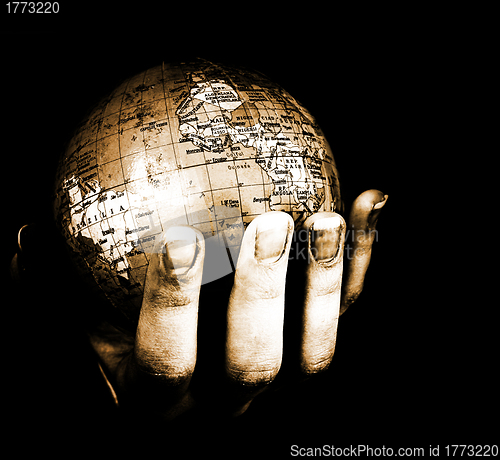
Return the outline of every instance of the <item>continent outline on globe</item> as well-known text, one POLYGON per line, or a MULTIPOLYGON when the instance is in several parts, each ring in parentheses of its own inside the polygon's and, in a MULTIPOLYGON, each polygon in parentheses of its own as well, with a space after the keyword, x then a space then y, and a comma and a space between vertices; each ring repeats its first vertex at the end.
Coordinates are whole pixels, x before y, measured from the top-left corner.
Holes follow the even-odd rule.
POLYGON ((258 215, 271 210, 287 211, 298 225, 314 212, 339 210, 340 192, 333 156, 324 135, 312 116, 286 91, 257 72, 218 65, 205 60, 192 62, 157 66, 126 80, 108 97, 103 100, 77 130, 59 164, 56 180, 54 210, 57 223, 79 266, 92 276, 106 297, 133 318, 139 313, 149 256, 163 231, 170 225, 192 225, 227 251, 227 257, 218 259, 220 270, 214 277, 204 276, 205 283, 233 270, 244 228, 258 215))

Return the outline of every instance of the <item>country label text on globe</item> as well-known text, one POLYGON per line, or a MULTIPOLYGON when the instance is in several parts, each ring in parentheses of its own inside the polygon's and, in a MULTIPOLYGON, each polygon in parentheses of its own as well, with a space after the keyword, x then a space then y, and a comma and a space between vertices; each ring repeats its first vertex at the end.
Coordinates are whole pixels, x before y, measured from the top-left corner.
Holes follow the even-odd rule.
POLYGON ((225 251, 212 253, 219 269, 210 271, 210 260, 205 260, 204 283, 233 271, 244 229, 256 216, 268 211, 286 211, 298 225, 314 212, 339 210, 340 194, 336 167, 330 147, 315 120, 290 94, 258 72, 214 64, 203 59, 188 63, 164 64, 141 73, 127 80, 99 104, 78 129, 59 163, 55 191, 55 217, 62 234, 81 269, 88 272, 107 299, 133 317, 137 315, 142 301, 144 284, 150 254, 166 229, 175 225, 190 225, 201 230, 207 242, 225 251))

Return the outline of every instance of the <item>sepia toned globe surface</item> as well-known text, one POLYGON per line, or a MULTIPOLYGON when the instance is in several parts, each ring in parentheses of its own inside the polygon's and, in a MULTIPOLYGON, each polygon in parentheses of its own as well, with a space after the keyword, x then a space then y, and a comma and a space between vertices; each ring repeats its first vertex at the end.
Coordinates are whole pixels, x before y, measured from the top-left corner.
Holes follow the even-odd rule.
POLYGON ((54 211, 57 224, 76 264, 98 291, 131 319, 136 319, 141 305, 150 255, 158 249, 164 232, 171 226, 190 225, 200 230, 205 237, 206 249, 203 283, 208 283, 234 271, 244 229, 256 216, 269 211, 286 211, 298 225, 314 212, 339 210, 340 195, 337 171, 330 148, 321 130, 310 113, 282 88, 258 72, 216 64, 202 59, 190 62, 158 65, 125 81, 111 94, 102 100, 78 128, 60 160, 56 177, 54 211))

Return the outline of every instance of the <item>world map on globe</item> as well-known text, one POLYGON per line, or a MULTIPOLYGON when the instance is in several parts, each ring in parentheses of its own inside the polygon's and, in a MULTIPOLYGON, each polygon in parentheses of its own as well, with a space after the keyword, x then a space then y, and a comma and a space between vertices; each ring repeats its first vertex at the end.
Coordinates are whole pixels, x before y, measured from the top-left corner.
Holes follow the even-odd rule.
POLYGON ((149 258, 165 230, 171 226, 192 225, 203 233, 207 246, 203 284, 234 271, 241 239, 245 228, 255 217, 268 211, 286 211, 292 216, 297 226, 314 212, 339 210, 340 193, 336 167, 330 147, 314 118, 290 94, 259 72, 217 64, 200 59, 190 62, 160 65, 126 80, 97 106, 78 128, 60 160, 56 176, 54 210, 56 221, 75 261, 110 302, 132 318, 137 317, 141 304, 149 258))

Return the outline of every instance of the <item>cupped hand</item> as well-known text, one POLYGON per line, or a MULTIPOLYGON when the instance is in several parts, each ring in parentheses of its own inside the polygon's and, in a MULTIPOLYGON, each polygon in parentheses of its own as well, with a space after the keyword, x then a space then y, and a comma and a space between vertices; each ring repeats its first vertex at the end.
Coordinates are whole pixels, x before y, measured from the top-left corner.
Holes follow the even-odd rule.
MULTIPOLYGON (((212 377, 225 383, 220 407, 228 408, 228 415, 239 415, 245 411, 253 399, 272 384, 281 368, 284 347, 283 328, 286 311, 285 298, 290 251, 295 231, 304 234, 306 260, 302 275, 304 290, 292 301, 301 304, 296 368, 306 377, 327 370, 334 354, 339 316, 360 294, 370 259, 376 221, 388 197, 375 190, 369 190, 358 197, 353 204, 349 219, 349 231, 354 238, 344 265, 344 245, 347 226, 341 215, 331 212, 320 212, 309 217, 300 229, 295 229, 293 219, 284 212, 269 212, 256 217, 245 230, 226 312, 226 329, 223 370, 214 365, 213 373, 224 374, 212 377)), ((160 245, 150 258, 143 301, 135 335, 124 332, 105 321, 89 334, 91 343, 100 358, 101 367, 117 401, 123 409, 137 411, 143 415, 169 421, 188 411, 214 410, 214 405, 205 404, 203 393, 192 392, 192 377, 197 365, 198 314, 205 252, 204 236, 192 226, 170 227, 164 234, 160 245)))

